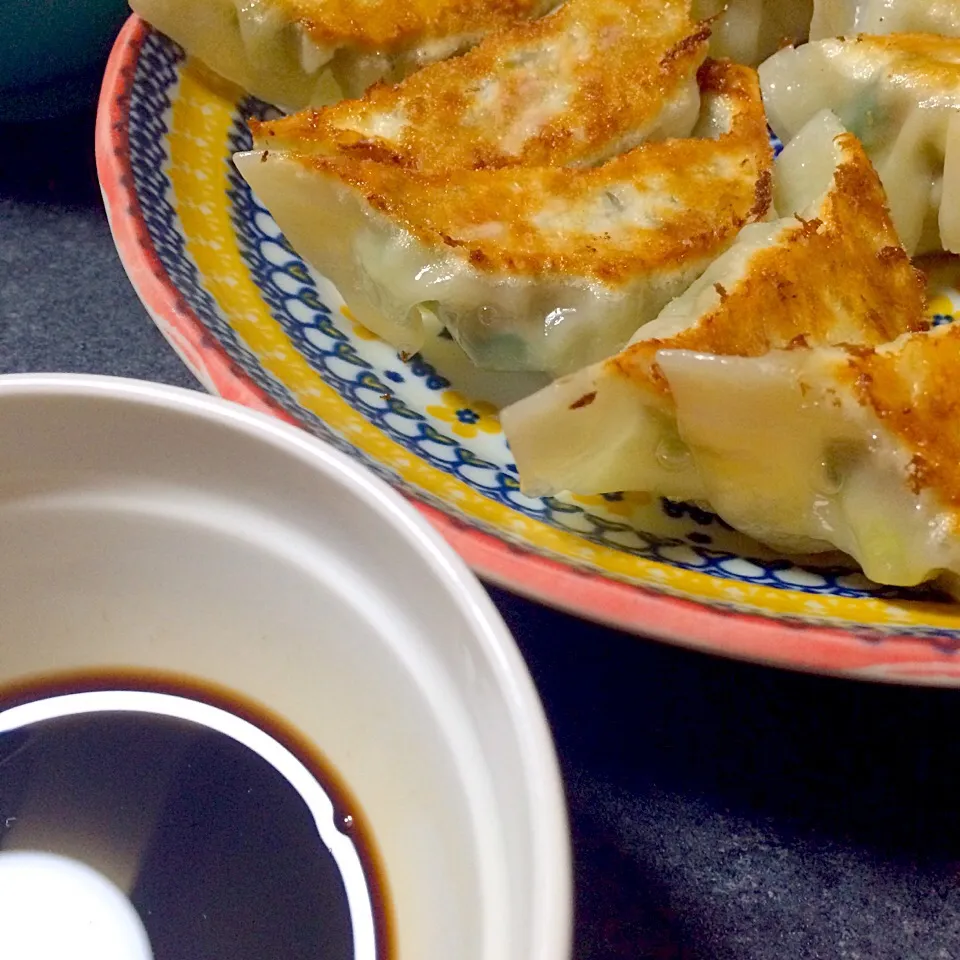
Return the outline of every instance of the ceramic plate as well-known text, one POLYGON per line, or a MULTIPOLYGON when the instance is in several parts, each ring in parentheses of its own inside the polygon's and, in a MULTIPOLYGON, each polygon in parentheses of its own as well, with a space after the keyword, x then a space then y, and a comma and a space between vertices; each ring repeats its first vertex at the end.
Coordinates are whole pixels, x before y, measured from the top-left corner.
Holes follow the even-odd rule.
MULTIPOLYGON (((158 327, 209 390, 295 422, 349 453, 408 494, 481 575, 544 602, 630 630, 730 655, 805 669, 916 682, 960 683, 960 608, 935 595, 910 594, 878 587, 847 566, 797 566, 745 539, 704 510, 636 494, 532 499, 520 493, 516 470, 497 419, 497 405, 528 385, 511 376, 480 375, 466 364, 452 341, 436 338, 421 354, 405 359, 353 320, 332 286, 303 263, 232 166, 231 154, 251 146, 244 119, 270 109, 210 75, 173 43, 133 17, 119 36, 104 82, 97 133, 98 170, 116 244, 133 284, 158 327)), ((945 286, 930 307, 945 320, 953 314, 954 294, 945 286)))

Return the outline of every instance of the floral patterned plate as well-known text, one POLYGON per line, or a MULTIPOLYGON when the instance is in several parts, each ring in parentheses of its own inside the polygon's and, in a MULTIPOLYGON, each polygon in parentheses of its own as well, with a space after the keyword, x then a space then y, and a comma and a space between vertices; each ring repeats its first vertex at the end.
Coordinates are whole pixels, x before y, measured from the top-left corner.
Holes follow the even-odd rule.
MULTIPOLYGON (((797 668, 911 682, 960 683, 960 608, 941 597, 879 588, 846 566, 797 566, 741 537, 706 511, 641 495, 533 499, 523 495, 497 417, 497 406, 530 385, 514 375, 491 377, 471 369, 452 342, 438 337, 419 355, 405 359, 352 319, 333 287, 303 263, 232 166, 231 154, 250 145, 244 118, 270 110, 205 71, 173 43, 133 16, 118 38, 104 81, 97 132, 99 177, 119 254, 143 303, 173 347, 210 391, 295 422, 348 452, 409 495, 482 576, 542 601, 632 631, 720 653, 797 668)), ((931 307, 946 320, 953 314, 954 294, 946 286, 931 307)))

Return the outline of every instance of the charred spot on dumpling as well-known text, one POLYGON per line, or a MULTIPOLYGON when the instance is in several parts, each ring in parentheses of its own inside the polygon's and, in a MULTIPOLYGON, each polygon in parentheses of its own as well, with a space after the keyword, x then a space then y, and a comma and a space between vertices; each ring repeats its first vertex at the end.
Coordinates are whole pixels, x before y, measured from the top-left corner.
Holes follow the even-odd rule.
POLYGON ((570 410, 576 410, 590 405, 596 398, 596 391, 592 391, 583 395, 573 402, 569 407, 570 410))

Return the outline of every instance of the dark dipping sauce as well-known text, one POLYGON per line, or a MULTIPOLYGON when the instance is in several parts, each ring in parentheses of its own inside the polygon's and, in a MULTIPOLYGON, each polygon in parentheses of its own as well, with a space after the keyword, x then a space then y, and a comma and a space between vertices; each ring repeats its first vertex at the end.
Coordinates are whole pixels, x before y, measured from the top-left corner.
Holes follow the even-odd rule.
MULTIPOLYGON (((53 699, 67 695, 129 691, 148 707, 130 709, 74 712, 0 732, 0 852, 30 849, 69 856, 101 871, 128 895, 148 935, 155 960, 368 960, 391 960, 395 955, 394 928, 380 860, 359 806, 331 765, 299 734, 274 715, 222 690, 172 676, 130 671, 59 676, 27 685, 0 687, 0 724, 8 727, 14 706, 61 709, 53 699), (373 914, 373 935, 362 952, 356 943, 343 869, 321 837, 313 813, 302 795, 274 765, 252 748, 202 722, 156 711, 159 701, 150 694, 164 694, 216 708, 253 725, 300 761, 334 807, 333 826, 353 847, 340 860, 359 860, 366 889, 360 889, 366 914, 373 914)), ((356 878, 350 891, 357 905, 356 878)))

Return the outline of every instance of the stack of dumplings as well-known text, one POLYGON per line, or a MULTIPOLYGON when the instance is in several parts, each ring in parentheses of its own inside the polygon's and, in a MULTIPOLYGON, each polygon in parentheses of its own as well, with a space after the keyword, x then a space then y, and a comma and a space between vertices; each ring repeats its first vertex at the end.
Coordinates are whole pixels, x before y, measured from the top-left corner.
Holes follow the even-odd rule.
MULTIPOLYGON (((674 300, 618 354, 561 379, 503 411, 502 418, 527 493, 542 495, 568 490, 584 495, 624 489, 651 490, 674 499, 708 501, 704 479, 678 429, 676 400, 658 359, 663 351, 689 351, 698 355, 756 357, 769 352, 844 343, 873 348, 924 326, 923 282, 900 245, 886 208, 882 186, 860 143, 827 111, 814 118, 776 160, 778 219, 745 227, 734 244, 682 295, 674 300)), ((718 402, 713 408, 714 419, 724 421, 730 405, 718 402)))
POLYGON ((960 0, 252 0, 135 0, 134 8, 218 72, 264 99, 299 113, 251 125, 255 147, 234 161, 300 255, 335 283, 358 320, 404 353, 414 353, 442 327, 476 366, 491 371, 537 371, 550 383, 501 411, 501 418, 526 494, 642 492, 706 505, 733 527, 785 554, 845 551, 874 581, 904 587, 935 581, 960 597, 960 331, 952 325, 928 328, 925 284, 916 257, 960 253, 960 0), (775 161, 767 124, 785 146, 775 161))
POLYGON ((728 248, 745 224, 766 218, 771 207, 772 157, 755 73, 729 63, 707 63, 698 72, 703 93, 701 136, 643 144, 596 167, 542 166, 423 171, 346 154, 306 154, 275 147, 236 156, 236 164, 298 251, 337 285, 356 318, 404 352, 414 353, 424 345, 426 313, 435 316, 476 364, 490 369, 540 371, 558 375, 613 353, 728 248), (325 228, 317 231, 316 210, 324 210, 325 228))
POLYGON ((745 224, 766 218, 771 208, 772 156, 756 71, 730 62, 705 61, 710 29, 691 18, 688 0, 572 0, 536 24, 520 24, 487 39, 464 57, 426 68, 393 88, 378 87, 365 98, 254 127, 255 150, 236 156, 236 164, 298 251, 336 284, 356 318, 407 354, 421 349, 431 320, 444 326, 474 362, 488 369, 561 374, 613 353, 727 249, 745 224), (322 210, 326 225, 318 230, 316 212, 322 210))
POLYGON ((895 34, 821 40, 778 52, 759 68, 770 125, 776 134, 787 141, 818 111, 829 107, 862 142, 886 187, 892 215, 904 245, 911 255, 942 251, 960 253, 960 40, 922 34, 895 34))
POLYGON ((643 143, 690 136, 701 110, 697 73, 707 54, 711 30, 691 17, 686 0, 627 1, 619 0, 573 0, 541 20, 518 24, 463 56, 437 63, 397 85, 376 85, 363 97, 267 123, 251 122, 256 148, 286 148, 298 153, 342 154, 436 172, 462 168, 497 168, 507 166, 591 166, 643 143))
POLYGON ((383 80, 396 81, 425 65, 467 50, 483 37, 520 19, 540 17, 556 4, 554 0, 346 0, 130 0, 135 12, 181 45, 217 73, 260 98, 285 109, 299 109, 361 95, 370 85, 383 80))
POLYGON ((810 40, 816 40, 861 34, 878 35, 911 32, 920 32, 951 37, 960 37, 960 4, 955 0, 814 0, 812 20, 810 24, 810 40))

